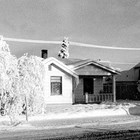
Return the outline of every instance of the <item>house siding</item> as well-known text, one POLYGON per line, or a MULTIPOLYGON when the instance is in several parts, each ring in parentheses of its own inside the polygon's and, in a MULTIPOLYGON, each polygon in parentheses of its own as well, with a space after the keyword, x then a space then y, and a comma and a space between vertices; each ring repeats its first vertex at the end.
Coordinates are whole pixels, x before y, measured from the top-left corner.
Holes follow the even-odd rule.
POLYGON ((83 92, 83 78, 79 78, 79 83, 75 91, 75 103, 85 103, 85 96, 83 92))
POLYGON ((59 104, 63 103, 61 104, 65 103, 72 104, 72 76, 67 73, 66 73, 62 70, 54 65, 46 65, 45 67, 46 71, 44 85, 44 92, 45 100, 46 104, 59 104), (62 95, 51 95, 51 88, 50 77, 53 76, 61 76, 62 78, 62 95))
POLYGON ((135 69, 133 68, 127 71, 122 71, 121 74, 116 76, 116 81, 138 81, 139 75, 139 69, 135 69))
POLYGON ((86 75, 84 76, 88 75, 86 76, 92 75, 90 76, 95 75, 97 76, 98 74, 98 76, 107 75, 105 76, 110 75, 111 75, 111 73, 98 67, 91 64, 86 66, 85 66, 81 68, 75 70, 78 75, 86 75))
POLYGON ((95 95, 100 93, 101 89, 103 92, 103 77, 97 77, 99 78, 95 78, 94 83, 94 93, 95 95))

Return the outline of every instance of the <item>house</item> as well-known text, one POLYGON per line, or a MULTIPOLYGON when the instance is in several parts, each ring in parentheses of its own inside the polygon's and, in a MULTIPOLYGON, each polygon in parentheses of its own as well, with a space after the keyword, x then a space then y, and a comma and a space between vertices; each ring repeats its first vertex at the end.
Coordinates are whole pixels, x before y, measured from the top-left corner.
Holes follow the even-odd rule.
POLYGON ((48 58, 45 57, 44 62, 46 71, 44 84, 45 90, 44 88, 45 94, 45 99, 47 104, 58 104, 67 103, 71 104, 78 103, 90 103, 95 102, 110 101, 114 101, 116 100, 115 77, 116 74, 119 74, 119 72, 113 68, 104 65, 98 62, 88 59, 84 60, 76 59, 63 59, 50 57, 48 58), (113 89, 112 93, 105 93, 104 91, 103 84, 104 78, 110 76, 114 77, 113 78, 113 89))
POLYGON ((126 70, 121 72, 121 74, 116 76, 116 82, 117 98, 120 99, 132 99, 130 100, 134 99, 132 100, 136 99, 140 99, 139 91, 140 92, 138 89, 138 86, 140 86, 140 63, 138 63, 138 64, 131 68, 132 69, 126 70))
POLYGON ((122 82, 138 82, 139 79, 140 81, 140 63, 138 63, 138 64, 131 68, 131 69, 120 72, 122 73, 116 77, 116 79, 119 83, 119 81, 122 82))

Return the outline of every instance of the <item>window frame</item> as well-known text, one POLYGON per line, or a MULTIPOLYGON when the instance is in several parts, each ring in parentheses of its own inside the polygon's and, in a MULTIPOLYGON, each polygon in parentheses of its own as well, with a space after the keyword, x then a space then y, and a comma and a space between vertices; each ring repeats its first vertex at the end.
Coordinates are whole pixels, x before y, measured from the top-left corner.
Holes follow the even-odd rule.
POLYGON ((50 76, 50 92, 51 92, 51 96, 61 96, 62 95, 62 76, 50 76), (59 83, 59 86, 60 86, 59 92, 61 92, 58 94, 54 92, 55 91, 55 89, 53 89, 54 87, 53 87, 53 82, 54 84, 58 84, 59 83), (53 79, 53 78, 55 78, 53 79), (59 78, 61 78, 59 79, 59 78), (59 80, 61 80, 59 81, 59 80), (57 79, 58 78, 58 79, 57 79), (56 81, 55 81, 56 80, 56 81))

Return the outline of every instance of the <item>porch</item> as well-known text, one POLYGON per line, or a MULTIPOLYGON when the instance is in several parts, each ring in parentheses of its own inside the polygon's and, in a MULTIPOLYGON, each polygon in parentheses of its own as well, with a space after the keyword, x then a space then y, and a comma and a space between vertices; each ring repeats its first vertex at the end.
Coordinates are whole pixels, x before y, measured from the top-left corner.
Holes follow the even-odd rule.
MULTIPOLYGON (((114 93, 115 89, 114 84, 106 85, 102 83, 102 88, 98 88, 102 90, 98 91, 95 95, 94 93, 90 94, 87 92, 85 94, 85 99, 86 103, 94 103, 109 102, 107 101, 111 102, 115 101, 114 102, 116 101, 116 97, 114 93)), ((113 77, 112 81, 114 79, 113 77)), ((101 87, 100 85, 99 87, 101 87)))
POLYGON ((79 75, 79 83, 76 88, 74 92, 74 100, 72 101, 76 101, 73 103, 91 103, 98 102, 111 101, 116 102, 116 86, 115 75, 120 73, 111 68, 98 63, 94 61, 90 61, 86 63, 85 62, 82 66, 81 64, 74 69, 77 74, 79 75), (109 92, 104 89, 105 78, 107 78, 108 77, 112 79, 112 88, 109 92))
POLYGON ((112 75, 112 78, 113 82, 109 87, 107 84, 107 86, 103 84, 105 82, 103 82, 104 77, 102 76, 80 76, 79 80, 79 84, 75 92, 76 93, 75 96, 75 100, 76 102, 74 103, 98 103, 110 101, 111 102, 116 102, 116 90, 115 79, 115 75, 112 75))

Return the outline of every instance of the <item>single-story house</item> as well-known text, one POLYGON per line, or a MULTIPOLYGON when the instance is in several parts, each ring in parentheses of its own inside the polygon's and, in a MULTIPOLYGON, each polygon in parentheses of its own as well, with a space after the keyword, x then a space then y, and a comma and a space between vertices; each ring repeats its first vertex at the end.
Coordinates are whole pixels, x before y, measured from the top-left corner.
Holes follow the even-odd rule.
POLYGON ((98 102, 107 101, 116 101, 116 94, 115 75, 120 73, 120 72, 111 67, 107 66, 95 61, 87 59, 86 60, 74 59, 63 59, 51 57, 46 57, 43 61, 45 68, 46 72, 45 76, 44 87, 45 100, 47 104, 56 104, 69 103, 67 104, 84 103, 98 102), (104 93, 103 84, 104 78, 112 75, 113 79, 113 89, 112 93, 104 93))

